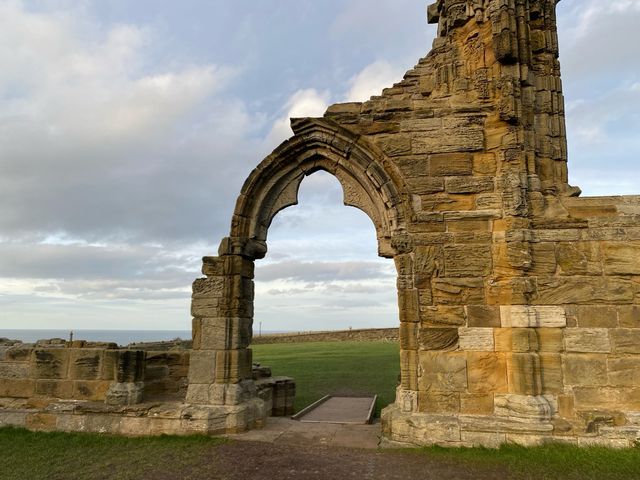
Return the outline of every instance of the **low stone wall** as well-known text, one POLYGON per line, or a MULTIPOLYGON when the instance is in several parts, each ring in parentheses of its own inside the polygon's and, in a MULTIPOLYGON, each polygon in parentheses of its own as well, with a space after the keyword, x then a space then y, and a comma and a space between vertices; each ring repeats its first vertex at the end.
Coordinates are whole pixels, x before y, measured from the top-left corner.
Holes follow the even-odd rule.
POLYGON ((126 436, 179 435, 237 433, 253 428, 261 427, 267 414, 264 402, 256 397, 237 406, 213 406, 191 405, 179 402, 150 402, 129 406, 110 406, 99 402, 77 401, 54 401, 44 404, 33 399, 0 399, 0 425, 21 427, 36 431, 52 431, 106 433, 126 436))
POLYGON ((44 397, 49 398, 105 401, 109 387, 117 380, 117 371, 121 350, 116 349, 114 344, 106 348, 101 344, 99 349, 91 345, 86 349, 81 343, 24 344, 18 343, 0 346, 0 397, 25 398, 44 397))
POLYGON ((330 342, 343 341, 362 342, 379 341, 398 342, 398 328, 381 328, 379 329, 360 329, 337 331, 303 332, 295 333, 273 334, 254 337, 252 343, 257 344, 299 343, 310 342, 330 342))
POLYGON ((62 339, 44 340, 32 345, 13 340, 0 339, 0 425, 14 425, 36 430, 82 431, 129 435, 233 433, 260 426, 266 416, 292 415, 295 392, 294 379, 287 377, 272 377, 270 368, 254 365, 253 380, 243 382, 234 390, 224 387, 219 405, 193 406, 185 401, 191 353, 186 342, 168 342, 141 344, 120 348, 114 343, 68 342, 62 339))

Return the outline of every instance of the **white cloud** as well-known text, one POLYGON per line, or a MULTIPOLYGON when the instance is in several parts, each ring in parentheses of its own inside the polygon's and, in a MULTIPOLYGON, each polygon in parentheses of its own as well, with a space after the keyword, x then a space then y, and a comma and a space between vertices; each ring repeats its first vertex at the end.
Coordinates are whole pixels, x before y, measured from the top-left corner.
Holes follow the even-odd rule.
POLYGON ((627 194, 639 193, 640 189, 627 179, 637 176, 637 153, 640 148, 636 133, 640 128, 640 97, 635 87, 640 80, 640 73, 637 67, 640 62, 640 51, 636 47, 635 32, 640 21, 640 0, 615 0, 607 3, 596 0, 565 0, 559 4, 558 10, 561 62, 563 70, 563 85, 567 103, 566 116, 569 147, 569 165, 570 183, 580 186, 586 195, 627 194))
POLYGON ((636 47, 636 32, 640 19, 640 0, 618 0, 603 2, 599 0, 565 0, 559 4, 558 10, 561 59, 566 73, 573 75, 582 75, 593 84, 593 80, 602 77, 610 77, 613 72, 637 73, 637 66, 640 59, 640 52, 636 47))
POLYGON ((350 80, 350 88, 345 97, 345 101, 354 102, 361 102, 369 100, 370 96, 380 95, 383 89, 391 86, 401 80, 406 68, 402 67, 398 68, 393 66, 386 60, 379 60, 366 67, 350 80))
POLYGON ((146 72, 144 66, 144 49, 151 40, 151 34, 142 28, 130 25, 114 25, 102 34, 95 34, 88 38, 85 30, 101 31, 89 21, 70 16, 27 12, 15 2, 0 5, 0 22, 4 26, 0 31, 0 99, 3 108, 0 115, 3 137, 12 139, 11 144, 2 146, 5 152, 16 154, 23 150, 12 146, 19 140, 28 141, 33 150, 35 141, 43 152, 61 145, 83 145, 94 148, 101 144, 111 150, 115 147, 130 148, 132 144, 158 139, 195 106, 224 86, 234 74, 233 69, 214 65, 186 66, 178 70, 146 72))
POLYGON ((385 263, 373 261, 308 262, 297 260, 283 261, 259 266, 257 274, 262 281, 285 280, 303 282, 324 282, 337 279, 346 280, 374 279, 389 276, 394 278, 394 272, 385 263))
POLYGON ((283 108, 284 114, 274 122, 273 126, 266 139, 266 144, 273 148, 291 136, 293 133, 290 127, 290 118, 319 117, 323 115, 329 105, 329 100, 330 96, 329 92, 320 92, 312 88, 296 91, 289 99, 283 108))
POLYGON ((134 237, 163 242, 180 237, 200 238, 204 230, 221 232, 228 220, 223 216, 211 219, 207 205, 220 204, 221 195, 229 208, 245 174, 260 152, 260 139, 251 140, 253 129, 260 128, 263 121, 259 114, 251 116, 243 103, 222 93, 239 71, 233 66, 168 62, 170 67, 150 62, 149 55, 156 33, 148 27, 118 24, 105 26, 75 10, 41 13, 27 11, 19 1, 0 4, 0 125, 0 228, 8 235, 38 235, 54 231, 89 240, 99 237, 134 237), (198 217, 211 223, 195 222, 198 217))

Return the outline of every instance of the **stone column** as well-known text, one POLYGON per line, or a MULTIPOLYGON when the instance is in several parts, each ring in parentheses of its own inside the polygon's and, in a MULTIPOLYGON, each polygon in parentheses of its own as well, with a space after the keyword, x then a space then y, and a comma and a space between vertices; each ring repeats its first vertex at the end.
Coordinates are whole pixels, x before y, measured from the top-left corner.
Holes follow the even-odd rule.
POLYGON ((237 405, 252 391, 251 369, 252 365, 252 354, 249 348, 252 336, 253 299, 254 295, 253 278, 253 261, 238 255, 229 255, 220 257, 204 257, 203 262, 203 272, 207 278, 197 279, 193 285, 192 307, 193 325, 193 351, 191 355, 187 399, 187 403, 209 405, 237 405))

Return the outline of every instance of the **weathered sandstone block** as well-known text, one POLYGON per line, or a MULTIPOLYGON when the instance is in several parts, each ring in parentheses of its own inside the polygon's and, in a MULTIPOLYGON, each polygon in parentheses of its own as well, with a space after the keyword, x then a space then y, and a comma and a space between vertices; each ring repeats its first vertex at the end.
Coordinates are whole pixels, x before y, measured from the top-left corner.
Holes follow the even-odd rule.
POLYGON ((459 328, 459 338, 460 349, 467 351, 495 351, 494 332, 494 328, 459 328))
POLYGON ((640 385, 640 359, 636 356, 632 356, 628 357, 612 357, 607 359, 608 384, 614 386, 629 386, 631 387, 640 385))
POLYGON ((484 302, 484 291, 482 279, 468 278, 438 278, 432 280, 434 301, 438 305, 454 305, 477 304, 484 302))
POLYGON ((489 353, 470 352, 467 357, 468 363, 468 391, 474 393, 506 393, 508 388, 507 379, 507 365, 506 358, 503 354, 489 353))
POLYGON ((603 354, 571 354, 564 357, 563 366, 565 383, 568 385, 587 386, 591 386, 606 385, 608 381, 607 372, 607 355, 603 354))
POLYGON ((419 378, 419 390, 424 391, 449 392, 461 392, 467 389, 467 369, 466 358, 463 354, 451 353, 419 352, 420 367, 422 372, 419 378))
POLYGON ((619 317, 619 326, 623 328, 640 328, 640 305, 636 305, 632 306, 624 306, 618 307, 619 317))
POLYGON ((560 354, 552 353, 540 353, 540 374, 541 390, 544 395, 562 393, 564 390, 564 379, 562 367, 562 357, 560 354))
POLYGON ((537 292, 535 303, 544 305, 563 304, 595 304, 602 303, 607 304, 618 303, 627 304, 632 303, 634 296, 633 284, 629 281, 616 278, 598 277, 565 277, 561 278, 537 278, 537 292))
POLYGON ((533 327, 566 327, 566 314, 563 307, 543 306, 504 306, 500 308, 501 314, 502 327, 518 327, 522 328, 533 327))
POLYGON ((616 328, 618 325, 618 308, 611 306, 606 306, 590 305, 588 306, 581 306, 577 308, 577 323, 579 327, 592 328, 616 328))
POLYGON ((472 175, 473 171, 473 160, 471 155, 455 153, 456 154, 438 154, 429 156, 429 163, 431 176, 437 177, 442 176, 449 176, 472 175))
POLYGON ((612 329, 610 332, 612 343, 613 352, 618 353, 640 354, 640 328, 636 328, 634 329, 612 329))
POLYGON ((468 327, 497 327, 501 326, 500 311, 498 307, 487 306, 483 305, 470 305, 465 308, 466 312, 467 322, 468 327))
POLYGON ((570 243, 560 243, 556 245, 556 254, 557 262, 563 275, 602 275, 601 257, 600 248, 598 244, 591 242, 572 242, 570 243))
POLYGON ((95 380, 99 379, 101 368, 101 352, 98 350, 77 350, 73 349, 70 353, 70 376, 75 379, 91 380, 95 380))
POLYGON ((462 326, 466 324, 464 307, 454 306, 430 306, 428 307, 421 308, 421 314, 422 324, 425 326, 462 326))
POLYGON ((565 347, 567 352, 588 353, 607 353, 611 352, 611 346, 610 331, 606 329, 569 328, 565 330, 565 347))
POLYGON ((615 242, 608 243, 604 243, 603 254, 603 259, 605 272, 610 275, 640 275, 640 242, 631 242, 627 243, 615 242))
POLYGON ((447 246, 444 250, 444 255, 445 275, 448 277, 459 277, 482 276, 488 275, 491 270, 491 248, 488 246, 475 245, 471 250, 468 246, 447 246))
POLYGON ((46 379, 61 379, 66 377, 69 359, 69 350, 65 349, 49 349, 45 350, 34 350, 31 359, 31 378, 46 379))
POLYGON ((529 328, 501 328, 494 331, 495 343, 495 350, 502 352, 515 352, 519 353, 536 352, 540 350, 540 341, 535 329, 529 328))
POLYGON ((609 387, 577 387, 573 389, 575 400, 575 406, 577 410, 595 410, 614 411, 618 410, 636 411, 640 410, 640 388, 635 387, 617 387, 613 388, 609 387))
POLYGON ((506 355, 507 361, 508 386, 510 393, 522 395, 539 395, 543 393, 541 375, 540 377, 541 368, 540 355, 533 353, 511 353, 506 355))
POLYGON ((74 389, 74 385, 73 381, 67 380, 36 380, 35 395, 63 399, 69 399, 73 398, 74 389))
POLYGON ((458 348, 459 340, 458 328, 421 328, 419 336, 419 343, 422 349, 427 350, 438 350, 442 351, 447 350, 455 350, 458 348))

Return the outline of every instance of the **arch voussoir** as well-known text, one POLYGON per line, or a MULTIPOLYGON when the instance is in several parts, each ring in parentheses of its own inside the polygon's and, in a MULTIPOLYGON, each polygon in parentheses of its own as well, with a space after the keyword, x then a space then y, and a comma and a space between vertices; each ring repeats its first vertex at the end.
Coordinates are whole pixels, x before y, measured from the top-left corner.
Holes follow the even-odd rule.
POLYGON ((232 222, 231 237, 253 239, 264 242, 273 217, 282 209, 296 204, 299 185, 303 178, 319 170, 324 170, 336 176, 349 194, 345 196, 345 203, 365 211, 376 227, 378 238, 392 238, 394 230, 403 229, 405 214, 397 211, 400 207, 400 190, 385 168, 385 158, 378 152, 372 153, 373 148, 365 149, 360 136, 347 131, 327 119, 303 119, 292 122, 296 135, 282 144, 254 170, 243 186, 240 199, 237 203, 234 218, 244 220, 232 222))

